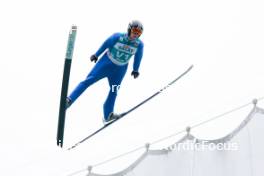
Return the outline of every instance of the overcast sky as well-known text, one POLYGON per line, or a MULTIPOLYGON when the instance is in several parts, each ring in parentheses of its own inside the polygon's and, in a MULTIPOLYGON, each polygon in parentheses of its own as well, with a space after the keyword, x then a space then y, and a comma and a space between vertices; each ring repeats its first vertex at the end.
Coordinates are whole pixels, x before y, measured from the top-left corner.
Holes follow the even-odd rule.
MULTIPOLYGON (((0 154, 0 175, 55 176, 63 176, 100 162, 143 145, 182 130, 187 126, 198 123, 239 106, 250 102, 254 98, 264 97, 264 71, 263 67, 264 29, 264 2, 260 0, 203 0, 175 1, 171 0, 153 1, 99 0, 95 1, 67 0, 45 0, 0 1, 1 41, 0 39, 1 57, 0 71, 1 83, 0 137, 1 141, 0 154), (145 42, 144 54, 140 68, 140 77, 136 80, 131 77, 133 58, 130 65, 116 101, 116 112, 120 113, 130 108, 157 91, 184 71, 193 63, 194 67, 191 72, 170 88, 148 103, 72 151, 65 150, 98 128, 102 126, 102 105, 108 93, 108 85, 107 80, 102 80, 88 89, 68 111, 65 129, 65 148, 61 149, 56 146, 56 138, 61 82, 68 35, 71 25, 77 25, 78 29, 72 65, 69 91, 73 90, 78 83, 85 78, 94 65, 89 60, 90 55, 94 54, 105 39, 115 32, 126 32, 128 23, 134 19, 139 19, 144 25, 144 32, 141 38, 145 42)), ((193 130, 193 134, 202 138, 217 138, 225 135, 237 126, 242 119, 248 114, 253 106, 249 106, 239 111, 212 123, 193 130)), ((105 173, 112 173, 123 169, 136 159, 145 150, 141 150, 124 159, 95 168, 94 172, 105 173)), ((177 137, 165 142, 150 147, 159 149, 175 142, 177 137)), ((258 106, 264 105, 262 101, 258 106)))

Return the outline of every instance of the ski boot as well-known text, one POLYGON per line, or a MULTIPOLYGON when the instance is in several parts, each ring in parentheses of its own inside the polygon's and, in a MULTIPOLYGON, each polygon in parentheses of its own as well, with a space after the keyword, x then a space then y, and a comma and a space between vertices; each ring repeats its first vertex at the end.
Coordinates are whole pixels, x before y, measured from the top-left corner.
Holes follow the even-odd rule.
POLYGON ((72 102, 72 100, 71 99, 67 97, 66 100, 66 109, 67 109, 71 106, 72 102))
POLYGON ((114 112, 110 113, 107 119, 103 118, 103 121, 104 125, 105 125, 111 122, 112 121, 117 119, 121 117, 119 116, 121 115, 115 114, 113 113, 114 112))

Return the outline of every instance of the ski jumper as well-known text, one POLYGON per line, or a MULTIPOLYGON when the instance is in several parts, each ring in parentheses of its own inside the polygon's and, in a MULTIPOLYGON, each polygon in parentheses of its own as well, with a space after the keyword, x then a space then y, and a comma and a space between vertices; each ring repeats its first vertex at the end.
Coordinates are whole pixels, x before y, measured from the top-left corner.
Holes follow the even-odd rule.
POLYGON ((117 86, 120 87, 122 81, 127 70, 129 59, 134 55, 133 71, 138 71, 143 54, 143 49, 144 45, 142 41, 138 38, 134 40, 129 40, 127 34, 123 33, 115 33, 106 40, 94 55, 98 57, 104 52, 105 52, 102 57, 96 64, 86 78, 86 79, 79 83, 79 84, 70 95, 69 97, 73 103, 90 85, 91 85, 101 79, 107 77, 109 84, 110 89, 106 100, 103 106, 104 118, 107 119, 110 113, 114 111, 115 100, 116 100, 118 90, 113 90, 112 88, 117 86))

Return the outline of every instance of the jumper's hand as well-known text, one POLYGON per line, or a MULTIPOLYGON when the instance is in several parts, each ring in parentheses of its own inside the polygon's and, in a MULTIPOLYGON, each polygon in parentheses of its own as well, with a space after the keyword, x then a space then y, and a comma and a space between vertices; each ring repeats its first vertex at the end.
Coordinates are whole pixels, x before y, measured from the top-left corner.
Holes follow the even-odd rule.
POLYGON ((93 54, 90 58, 91 63, 92 62, 95 62, 96 63, 98 59, 98 57, 94 55, 93 54))
POLYGON ((137 71, 132 71, 131 75, 134 77, 135 80, 139 75, 139 72, 137 71))

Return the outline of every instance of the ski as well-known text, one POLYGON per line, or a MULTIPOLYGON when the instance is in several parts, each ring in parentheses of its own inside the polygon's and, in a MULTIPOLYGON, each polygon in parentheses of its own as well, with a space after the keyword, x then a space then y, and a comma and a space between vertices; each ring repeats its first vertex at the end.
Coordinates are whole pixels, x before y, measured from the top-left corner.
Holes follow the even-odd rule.
POLYGON ((58 122, 57 135, 57 145, 61 147, 63 146, 64 128, 65 124, 66 106, 66 101, 68 90, 68 89, 70 74, 71 65, 73 53, 75 40, 77 31, 77 27, 76 26, 72 26, 72 27, 69 34, 68 39, 66 54, 64 65, 63 76, 61 91, 60 101, 59 114, 58 122))
POLYGON ((185 75, 193 68, 193 66, 192 64, 189 68, 175 79, 168 84, 164 87, 155 93, 138 104, 127 111, 125 112, 120 114, 119 118, 115 119, 116 120, 111 121, 91 134, 74 145, 71 147, 67 149, 70 150, 76 147, 82 143, 98 133, 104 129, 108 127, 125 116, 136 109, 144 104, 153 98, 161 93, 166 89, 169 87, 185 75))

